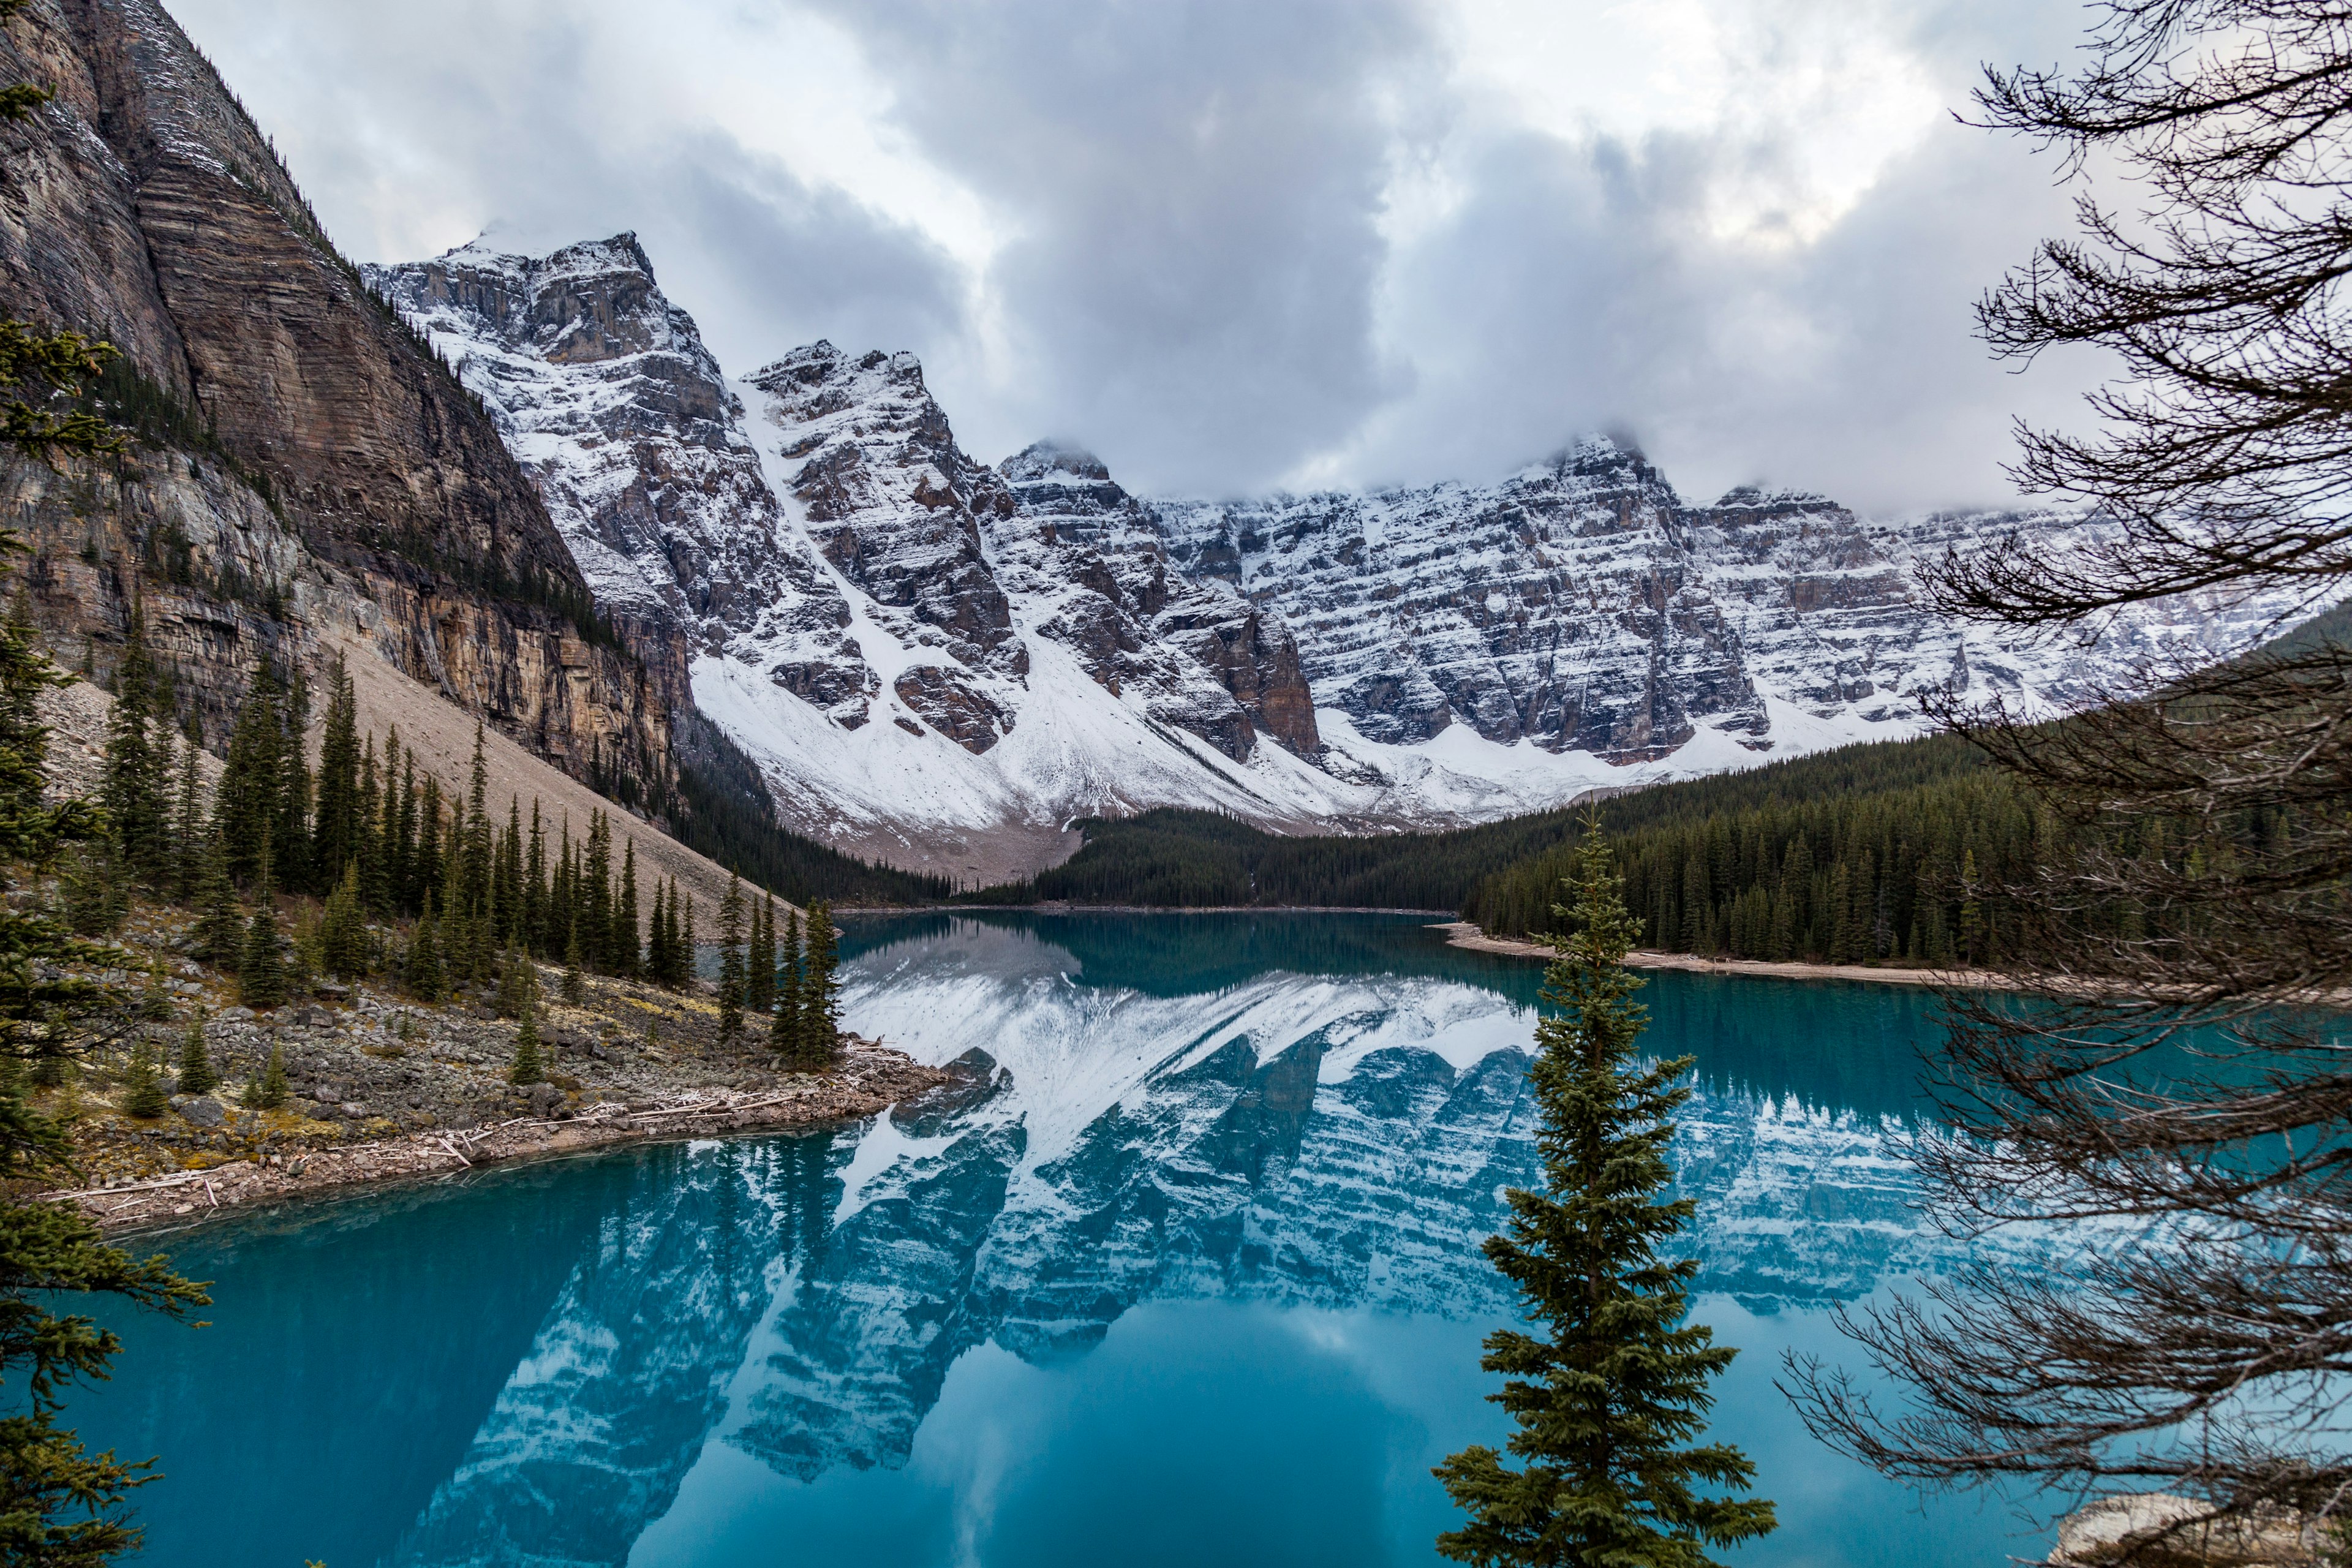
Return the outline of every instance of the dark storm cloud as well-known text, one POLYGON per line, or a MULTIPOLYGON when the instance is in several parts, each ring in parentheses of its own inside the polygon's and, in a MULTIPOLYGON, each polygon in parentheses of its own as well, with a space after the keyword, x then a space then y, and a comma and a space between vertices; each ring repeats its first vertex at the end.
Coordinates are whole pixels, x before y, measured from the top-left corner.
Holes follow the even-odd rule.
POLYGON ((654 261, 666 292, 692 313, 732 374, 823 335, 851 342, 945 344, 963 330, 964 288, 953 262, 933 239, 836 189, 805 180, 780 158, 680 111, 666 115, 658 95, 670 84, 612 79, 631 54, 612 41, 615 26, 646 27, 652 15, 645 7, 542 6, 521 0, 420 0, 398 9, 300 0, 183 0, 174 9, 279 142, 339 242, 366 260, 413 260, 488 230, 490 242, 529 251, 634 229, 654 261))
POLYGON ((1360 461, 1387 478, 1491 473, 1555 448, 1566 434, 1601 428, 1629 430, 1694 500, 1747 481, 1818 489, 1873 509, 1962 502, 2000 495, 2011 416, 2067 417, 2080 377, 2064 370, 2021 380, 1989 362, 1971 334, 1970 307, 1982 288, 2027 251, 2032 236, 2063 221, 2063 199, 2021 157, 1958 126, 1938 129, 1891 171, 1880 189, 1815 242, 1775 251, 1706 238, 1703 197, 1720 174, 1721 148, 1661 134, 1638 146, 1525 136, 1493 148, 1475 168, 1474 195, 1441 231, 1397 260, 1399 331, 1408 342, 1460 347, 1423 357, 1416 388, 1370 421, 1360 461))
MULTIPOLYGON (((1087 441, 1139 489, 1221 492, 1297 479, 1487 478, 1597 426, 1630 428, 1693 496, 1751 479, 1815 489, 1882 510, 2000 497, 2010 416, 2059 417, 2096 365, 2060 363, 2021 381, 1989 363, 1969 333, 1969 302, 2066 216, 2047 169, 2021 148, 1948 122, 1914 135, 1829 222, 1723 232, 1724 193, 1773 189, 1801 159, 1808 119, 1682 113, 1642 134, 1515 122, 1486 78, 1461 67, 1438 2, 820 0, 812 11, 854 42, 854 72, 782 25, 810 11, 709 0, 653 11, 608 0, 417 0, 395 16, 357 0, 180 0, 184 18, 279 141, 339 238, 370 258, 400 259, 467 239, 479 225, 520 248, 633 229, 733 373, 813 338, 919 353, 966 446, 988 459, 1046 433, 1087 441), (839 137, 937 174, 938 195, 779 132, 751 109, 805 110, 860 80, 839 137)), ((1848 15, 1881 29, 1948 103, 1963 102, 1977 60, 2060 59, 2080 25, 2068 8, 2028 4, 1866 7, 1848 15)), ((1770 93, 1779 66, 1749 63, 1732 91, 1770 93)), ((1802 24, 1812 0, 1773 0, 1802 24)))
POLYGON ((856 0, 833 13, 857 31, 899 88, 900 115, 931 155, 1015 219, 1016 231, 990 270, 1016 376, 995 406, 962 416, 972 440, 992 458, 1050 429, 1080 433, 1145 485, 1222 488, 1268 483, 1311 451, 1341 441, 1406 380, 1376 342, 1373 300, 1388 254, 1380 228, 1393 132, 1380 103, 1383 83, 1435 54, 1412 6, 1370 0, 1347 6, 1061 0, 1006 8, 905 0, 856 0))

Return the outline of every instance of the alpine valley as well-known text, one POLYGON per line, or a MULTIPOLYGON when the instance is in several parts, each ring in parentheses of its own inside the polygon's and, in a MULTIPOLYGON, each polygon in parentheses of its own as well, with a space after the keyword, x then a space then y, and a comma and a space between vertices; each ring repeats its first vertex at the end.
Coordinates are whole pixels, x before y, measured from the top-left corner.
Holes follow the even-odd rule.
POLYGON ((1924 608, 1912 574, 1949 547, 2020 531, 2051 552, 2083 549, 2100 527, 2076 511, 2000 511, 1868 521, 1823 497, 1740 489, 1695 507, 1627 443, 1590 437, 1496 482, 1220 500, 1141 499, 1079 447, 1042 442, 990 467, 961 449, 914 355, 811 343, 740 380, 728 377, 630 234, 527 257, 476 245, 365 274, 481 398, 614 622, 688 650, 693 702, 757 762, 786 826, 855 853, 973 883, 1038 868, 1076 847, 1072 820, 1172 804, 1217 810, 1277 831, 1360 832, 1471 824, 1563 804, 1588 791, 1719 771, 1920 728, 1923 688, 2059 707, 2161 661, 2242 647, 2293 606, 2219 599, 2152 605, 2083 640, 2003 643, 1924 608))

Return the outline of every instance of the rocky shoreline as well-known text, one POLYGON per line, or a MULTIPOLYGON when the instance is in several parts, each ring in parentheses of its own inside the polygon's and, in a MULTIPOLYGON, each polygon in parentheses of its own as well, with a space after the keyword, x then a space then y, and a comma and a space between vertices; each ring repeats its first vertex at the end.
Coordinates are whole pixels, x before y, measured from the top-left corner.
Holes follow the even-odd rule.
POLYGON ((541 1082, 511 1083, 518 1021, 501 1013, 495 983, 462 985, 447 998, 427 1003, 372 984, 312 984, 303 998, 260 1011, 237 1003, 235 979, 187 959, 178 912, 142 908, 111 943, 114 963, 89 975, 121 1000, 123 1023, 74 1065, 21 1086, 32 1109, 63 1128, 72 1147, 69 1172, 41 1188, 20 1184, 17 1195, 77 1204, 110 1230, 184 1222, 215 1211, 351 1184, 428 1177, 499 1163, 560 1155, 625 1142, 818 1126, 867 1117, 955 1081, 958 1070, 926 1068, 881 1041, 844 1032, 839 1058, 818 1072, 786 1065, 761 1026, 724 1036, 715 993, 701 981, 675 991, 632 980, 539 969, 541 1082), (136 1088, 142 1054, 170 1099, 142 1101, 136 1088), (209 1081, 188 1074, 190 1037, 201 1036, 209 1081))
MULTIPOLYGON (((1917 969, 1865 965, 1721 959, 1650 950, 1637 950, 1628 953, 1624 961, 1630 967, 1797 979, 1835 979, 1897 984, 2001 989, 2011 984, 2006 977, 1990 972, 1917 969)), ((1432 928, 1446 931, 1448 945, 1485 952, 1549 960, 1555 951, 1540 942, 1489 936, 1473 921, 1441 922, 1432 928)))
MULTIPOLYGON (((77 1205, 108 1230, 135 1230, 202 1222, 227 1211, 295 1199, 360 1184, 430 1179, 499 1163, 566 1156, 618 1144, 815 1127, 873 1116, 953 1082, 953 1072, 920 1066, 899 1051, 857 1040, 835 1069, 822 1075, 792 1075, 773 1087, 752 1091, 709 1089, 626 1100, 597 1100, 563 1118, 526 1116, 476 1128, 418 1131, 352 1143, 257 1152, 242 1159, 202 1163, 158 1178, 50 1190, 40 1197, 77 1205)), ((224 1109, 228 1131, 262 1114, 224 1109)))

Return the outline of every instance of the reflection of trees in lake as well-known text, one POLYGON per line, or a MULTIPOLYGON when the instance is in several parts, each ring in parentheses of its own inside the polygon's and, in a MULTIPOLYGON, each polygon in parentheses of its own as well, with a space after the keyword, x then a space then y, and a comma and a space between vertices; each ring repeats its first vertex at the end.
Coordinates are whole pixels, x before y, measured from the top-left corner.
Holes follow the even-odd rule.
MULTIPOLYGON (((903 1464, 957 1357, 990 1340, 1031 1361, 1084 1352, 1139 1301, 1215 1297, 1479 1319, 1508 1308, 1476 1245, 1499 1221, 1499 1189, 1530 1179, 1523 1011, 1496 990, 1440 977, 1260 975, 1204 1001, 1071 984, 1033 937, 983 929, 969 957, 893 984, 894 1006, 998 1043, 1006 1070, 960 1106, 911 1109, 845 1134, 663 1148, 490 1181, 529 1184, 570 1269, 475 1432, 411 1527, 397 1562, 620 1563, 715 1437, 793 1479, 903 1464)), ((1693 1245, 1706 1267, 1699 1286, 1767 1302, 1853 1299, 1890 1273, 1940 1267, 1943 1247, 1910 1214, 1911 1181, 1880 1115, 1811 1109, 1802 1098, 1706 1089, 1689 1109, 1675 1159, 1702 1211, 1693 1245)))

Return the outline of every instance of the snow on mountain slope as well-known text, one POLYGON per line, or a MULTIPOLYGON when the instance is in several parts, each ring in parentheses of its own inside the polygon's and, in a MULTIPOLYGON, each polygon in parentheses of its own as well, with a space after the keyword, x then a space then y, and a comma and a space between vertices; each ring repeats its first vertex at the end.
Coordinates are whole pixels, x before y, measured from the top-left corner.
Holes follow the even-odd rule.
POLYGON ((2006 640, 1933 616, 1918 603, 1912 574, 1948 547, 2020 530, 2053 552, 2080 548, 2097 526, 2068 512, 1953 514, 1869 524, 1822 498, 1736 490, 1711 507, 1689 507, 1637 452, 1596 437, 1501 481, 1215 502, 1137 499, 1083 450, 1040 443, 991 468, 962 452, 914 356, 810 345, 730 384, 627 235, 530 258, 473 246, 369 277, 454 363, 530 470, 605 607, 691 643, 694 700, 756 760, 789 826, 893 863, 985 881, 1048 864, 1075 847, 1072 819, 1173 804, 1217 810, 1285 831, 1356 831, 1466 824, 1567 803, 1587 791, 1696 775, 1920 729, 1923 688, 2063 707, 2168 654, 2231 652, 2270 629, 2288 605, 2212 598, 2138 607, 2085 639, 2006 640))
POLYGON ((2099 531, 2080 514, 2055 510, 1950 514, 1872 525, 1822 497, 1735 490, 1711 507, 1687 507, 1640 454, 1595 437, 1500 482, 1221 502, 1164 502, 1156 511, 1175 559, 1192 573, 1217 575, 1279 611, 1294 630, 1319 706, 1342 712, 1362 738, 1417 749, 1461 727, 1489 742, 1627 763, 1672 757, 1682 773, 1740 765, 1725 743, 1775 758, 1861 739, 1900 738, 1922 727, 1917 694, 1924 688, 2057 709, 2129 679, 2143 661, 2192 649, 2207 657, 2244 647, 2302 602, 2278 595, 2238 603, 2217 594, 2137 607, 2084 637, 2003 638, 1933 615, 1919 602, 1914 574, 1947 550, 2020 531, 2051 552, 2082 549, 2099 531))
POLYGON ((818 708, 860 703, 873 682, 844 634, 851 616, 839 587, 802 535, 782 524, 782 510, 743 426, 742 408, 687 313, 663 298, 634 235, 527 258, 467 245, 426 263, 366 269, 368 278, 456 365, 539 488, 601 605, 617 620, 671 633, 696 649, 754 648, 780 681, 818 708))

